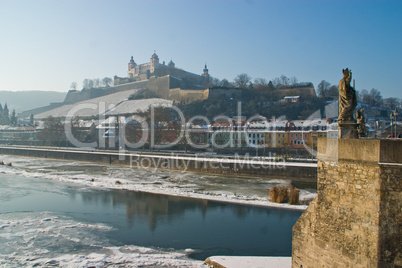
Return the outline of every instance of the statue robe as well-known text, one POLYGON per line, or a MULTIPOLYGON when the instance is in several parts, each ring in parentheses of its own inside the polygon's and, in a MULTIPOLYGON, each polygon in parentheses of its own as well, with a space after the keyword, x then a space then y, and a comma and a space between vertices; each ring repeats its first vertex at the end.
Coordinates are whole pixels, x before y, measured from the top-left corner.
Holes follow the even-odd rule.
POLYGON ((339 111, 338 122, 345 121, 354 121, 353 116, 355 107, 357 106, 356 93, 354 89, 350 85, 350 81, 351 77, 344 77, 339 83, 339 111))

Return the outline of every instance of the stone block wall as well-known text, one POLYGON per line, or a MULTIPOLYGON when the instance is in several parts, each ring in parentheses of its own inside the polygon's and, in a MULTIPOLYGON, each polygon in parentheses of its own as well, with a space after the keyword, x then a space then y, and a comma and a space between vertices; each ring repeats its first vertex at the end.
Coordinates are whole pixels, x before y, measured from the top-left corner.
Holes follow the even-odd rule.
POLYGON ((402 192, 401 188, 402 178, 402 166, 397 167, 395 166, 382 165, 381 168, 380 205, 379 219, 388 219, 380 221, 379 254, 379 261, 380 267, 387 267, 387 264, 395 264, 395 267, 402 267, 402 192))
MULTIPOLYGON (((329 152, 330 157, 318 159, 318 192, 317 196, 297 222, 293 228, 292 255, 292 267, 402 267, 402 237, 401 233, 402 219, 402 165, 400 159, 402 152, 402 141, 382 140, 336 140, 334 144, 327 144, 330 140, 319 140, 318 146, 322 148, 332 148, 329 152), (332 151, 337 148, 337 155, 332 151)), ((325 156, 325 152, 319 151, 319 155, 325 156)))

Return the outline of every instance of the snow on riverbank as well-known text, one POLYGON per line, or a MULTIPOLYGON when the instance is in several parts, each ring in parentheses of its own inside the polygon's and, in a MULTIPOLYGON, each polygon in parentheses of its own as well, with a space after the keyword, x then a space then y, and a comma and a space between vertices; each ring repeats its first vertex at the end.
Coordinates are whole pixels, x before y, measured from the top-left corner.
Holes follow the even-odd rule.
MULTIPOLYGON (((29 177, 41 176, 48 179, 84 185, 88 187, 100 189, 115 189, 135 191, 215 201, 257 206, 302 210, 306 209, 308 205, 299 205, 279 204, 270 202, 268 196, 268 189, 273 186, 281 185, 279 186, 289 185, 290 181, 279 179, 257 178, 238 178, 231 176, 223 176, 176 171, 148 169, 142 169, 100 165, 91 163, 44 159, 18 157, 10 156, 2 156, 2 161, 7 162, 13 162, 13 167, 0 166, 0 172, 13 173, 29 177)), ((301 189, 300 194, 300 200, 307 199, 312 199, 316 195, 315 191, 309 190, 301 189)))
POLYGON ((291 257, 264 257, 242 256, 213 256, 208 258, 205 262, 210 265, 218 264, 224 267, 231 268, 231 267, 254 268, 284 268, 291 267, 291 257))

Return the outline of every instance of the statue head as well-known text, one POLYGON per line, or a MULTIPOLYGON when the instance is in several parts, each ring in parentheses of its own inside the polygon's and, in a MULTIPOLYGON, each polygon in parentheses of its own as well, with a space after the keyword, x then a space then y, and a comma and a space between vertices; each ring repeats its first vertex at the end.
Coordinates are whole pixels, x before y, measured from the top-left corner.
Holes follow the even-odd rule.
POLYGON ((347 67, 346 69, 342 69, 342 72, 344 77, 348 77, 349 75, 349 70, 347 67))

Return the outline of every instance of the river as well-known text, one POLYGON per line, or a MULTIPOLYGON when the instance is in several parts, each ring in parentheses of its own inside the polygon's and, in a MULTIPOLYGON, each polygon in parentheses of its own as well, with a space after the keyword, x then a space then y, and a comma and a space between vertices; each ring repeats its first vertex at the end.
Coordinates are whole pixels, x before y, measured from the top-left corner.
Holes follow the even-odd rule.
MULTIPOLYGON (((257 200, 261 203, 267 194, 267 186, 290 183, 278 179, 246 178, 225 177, 172 171, 144 170, 98 165, 90 163, 16 157, 12 156, 0 156, 5 163, 13 162, 13 166, 0 166, 0 265, 16 267, 29 266, 113 266, 120 265, 136 267, 141 266, 203 267, 201 262, 208 256, 219 255, 291 256, 291 228, 302 213, 301 209, 282 209, 223 202, 218 199, 233 196, 244 202, 257 200), (140 193, 141 187, 147 191, 140 193), (191 199, 182 195, 191 195, 191 199)), ((314 194, 314 190, 308 188, 302 191, 305 195, 314 194)))

